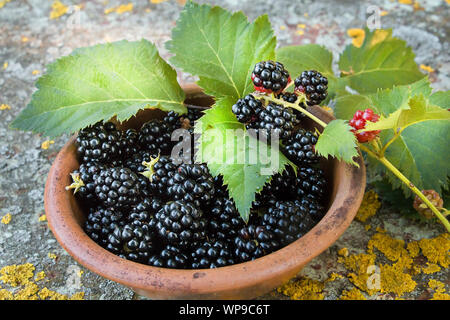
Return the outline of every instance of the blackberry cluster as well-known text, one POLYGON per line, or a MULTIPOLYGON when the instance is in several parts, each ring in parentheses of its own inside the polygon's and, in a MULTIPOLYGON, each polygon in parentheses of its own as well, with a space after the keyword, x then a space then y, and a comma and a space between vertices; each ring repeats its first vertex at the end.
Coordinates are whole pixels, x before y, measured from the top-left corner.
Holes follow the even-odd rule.
MULTIPOLYGON (((167 112, 163 119, 154 119, 143 124, 140 129, 119 130, 112 122, 99 123, 81 130, 76 140, 80 166, 71 173, 72 183, 66 188, 72 190, 87 212, 84 228, 87 235, 105 249, 125 259, 157 267, 183 269, 209 269, 250 261, 271 253, 303 236, 323 217, 327 181, 318 165, 319 158, 313 151, 318 138, 313 133, 302 128, 293 110, 282 105, 261 99, 260 94, 249 94, 236 102, 231 109, 238 121, 260 136, 265 133, 270 139, 275 132, 281 140, 282 151, 298 167, 296 171, 290 167, 282 172, 275 174, 256 196, 247 221, 242 219, 234 201, 230 196, 222 176, 213 177, 205 163, 194 163, 190 161, 177 162, 171 155, 175 142, 170 140, 174 130, 184 128, 194 139, 193 126, 203 114, 203 109, 188 108, 187 114, 181 115, 173 111, 167 112)), ((252 78, 257 90, 276 94, 278 98, 294 103, 298 101, 297 93, 282 92, 291 78, 281 63, 266 61, 256 65, 252 78)))
POLYGON ((284 67, 282 63, 269 60, 267 61, 262 61, 256 64, 253 70, 251 78, 254 84, 255 90, 263 92, 272 93, 276 93, 282 91, 287 85, 291 81, 288 71, 284 67))
POLYGON ((315 133, 303 129, 299 129, 290 138, 285 141, 284 146, 284 154, 292 161, 297 165, 306 164, 313 164, 318 162, 320 158, 316 153, 314 148, 318 140, 318 138, 315 133))
POLYGON ((327 88, 328 82, 327 78, 323 76, 320 72, 313 70, 309 70, 307 71, 303 71, 299 77, 294 80, 295 87, 295 91, 305 94, 308 100, 307 104, 311 106, 320 104, 327 96, 327 88))

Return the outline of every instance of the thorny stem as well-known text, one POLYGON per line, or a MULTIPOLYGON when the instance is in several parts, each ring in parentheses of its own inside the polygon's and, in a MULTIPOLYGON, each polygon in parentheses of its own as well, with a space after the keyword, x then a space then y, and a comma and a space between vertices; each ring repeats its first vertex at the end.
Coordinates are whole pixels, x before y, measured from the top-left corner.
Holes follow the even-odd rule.
POLYGON ((297 110, 303 113, 320 125, 324 128, 328 125, 323 121, 312 114, 305 109, 299 106, 298 104, 294 103, 290 103, 278 98, 268 96, 264 95, 260 95, 262 96, 257 96, 267 101, 273 102, 284 106, 285 107, 292 108, 297 110))
POLYGON ((450 231, 450 223, 445 217, 428 199, 411 181, 407 178, 390 162, 385 157, 374 152, 365 146, 360 143, 360 148, 379 161, 405 184, 428 206, 446 228, 449 233, 450 231))

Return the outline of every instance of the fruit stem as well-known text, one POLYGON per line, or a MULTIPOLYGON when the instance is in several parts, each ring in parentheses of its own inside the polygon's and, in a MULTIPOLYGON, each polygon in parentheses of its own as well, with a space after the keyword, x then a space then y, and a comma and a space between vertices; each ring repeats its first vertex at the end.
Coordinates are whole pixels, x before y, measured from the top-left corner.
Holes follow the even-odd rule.
POLYGON ((449 233, 450 231, 450 223, 432 203, 428 199, 417 187, 396 168, 389 160, 382 155, 378 155, 367 147, 359 143, 359 147, 368 154, 378 160, 396 176, 416 194, 432 211, 446 228, 449 233))
POLYGON ((284 106, 285 107, 292 108, 297 110, 301 112, 313 120, 324 128, 328 125, 323 121, 312 114, 305 109, 301 107, 294 103, 290 103, 278 98, 266 96, 267 95, 262 95, 258 97, 266 100, 267 101, 273 102, 284 106))

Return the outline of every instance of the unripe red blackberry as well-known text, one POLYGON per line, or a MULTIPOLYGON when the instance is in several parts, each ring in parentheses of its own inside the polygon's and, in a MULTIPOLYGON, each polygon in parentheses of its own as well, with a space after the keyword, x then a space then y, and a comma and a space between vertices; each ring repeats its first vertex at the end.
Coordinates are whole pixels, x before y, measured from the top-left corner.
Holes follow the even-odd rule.
POLYGON ((294 80, 295 87, 295 91, 305 94, 308 100, 307 104, 311 106, 320 104, 327 96, 327 91, 328 79, 319 72, 315 70, 310 70, 306 71, 303 71, 301 75, 294 80))
POLYGON ((278 93, 282 91, 287 85, 291 81, 288 71, 284 67, 282 63, 269 60, 258 62, 254 67, 251 78, 253 82, 255 90, 262 92, 272 93, 278 93))
POLYGON ((349 121, 349 125, 353 128, 352 133, 353 131, 357 138, 358 142, 363 143, 368 142, 375 139, 380 132, 380 130, 367 131, 357 132, 357 131, 365 128, 367 121, 372 122, 377 122, 379 119, 379 115, 375 114, 372 109, 366 109, 363 111, 359 110, 355 112, 353 118, 349 121))

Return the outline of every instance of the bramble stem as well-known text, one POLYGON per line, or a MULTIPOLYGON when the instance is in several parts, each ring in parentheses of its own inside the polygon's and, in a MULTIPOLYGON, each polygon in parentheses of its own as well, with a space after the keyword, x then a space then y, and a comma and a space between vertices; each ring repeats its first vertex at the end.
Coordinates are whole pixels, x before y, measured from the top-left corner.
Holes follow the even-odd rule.
POLYGON ((425 203, 432 211, 446 228, 449 233, 450 231, 450 223, 441 213, 412 182, 408 179, 390 162, 384 156, 380 156, 365 146, 360 143, 360 148, 366 152, 371 156, 376 158, 379 161, 388 169, 398 178, 405 184, 425 203))
POLYGON ((273 102, 284 106, 285 107, 292 108, 297 110, 303 113, 310 118, 320 125, 324 128, 328 125, 323 121, 312 114, 305 109, 299 106, 298 104, 294 103, 290 103, 278 98, 261 95, 262 96, 258 96, 267 101, 273 102))

